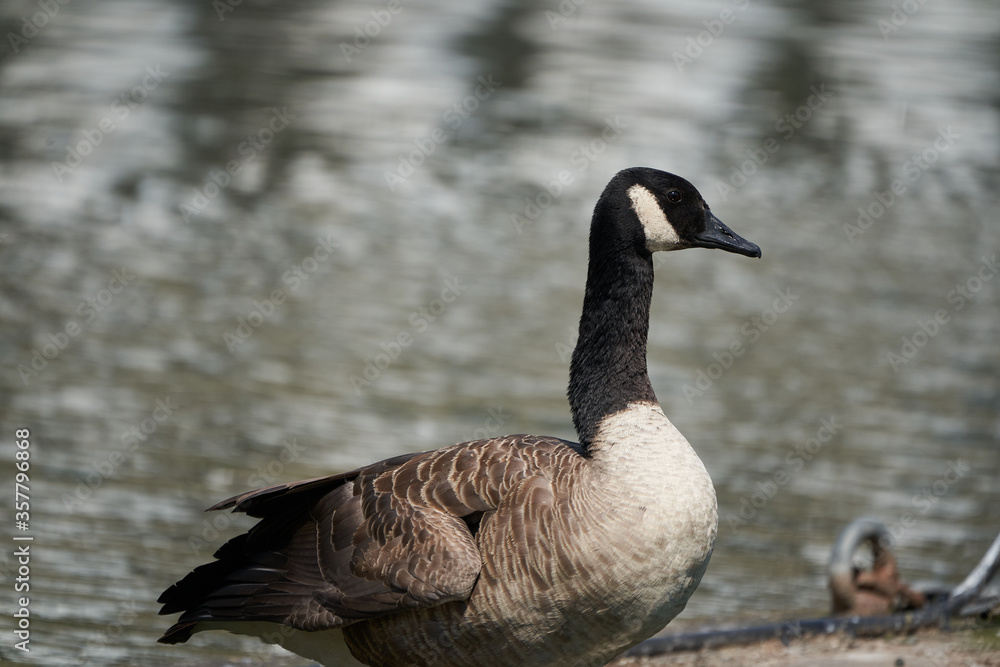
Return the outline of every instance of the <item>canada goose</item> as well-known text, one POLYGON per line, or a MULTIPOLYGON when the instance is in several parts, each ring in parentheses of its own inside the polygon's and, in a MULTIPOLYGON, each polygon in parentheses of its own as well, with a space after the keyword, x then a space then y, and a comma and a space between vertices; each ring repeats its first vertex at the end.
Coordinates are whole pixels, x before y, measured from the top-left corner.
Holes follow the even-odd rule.
POLYGON ((760 248, 731 232, 711 211, 695 187, 679 176, 648 168, 630 168, 615 174, 596 204, 591 225, 589 267, 577 346, 572 357, 568 395, 580 444, 551 437, 516 435, 480 440, 393 458, 344 474, 284 484, 239 495, 210 508, 240 511, 261 519, 251 530, 221 546, 212 563, 200 566, 161 595, 161 614, 184 613, 159 641, 172 644, 186 641, 196 631, 219 629, 255 636, 327 665, 510 667, 604 665, 620 652, 659 631, 683 609, 707 567, 717 533, 717 501, 712 481, 697 454, 661 411, 647 375, 646 349, 655 252, 704 246, 760 258, 760 248))

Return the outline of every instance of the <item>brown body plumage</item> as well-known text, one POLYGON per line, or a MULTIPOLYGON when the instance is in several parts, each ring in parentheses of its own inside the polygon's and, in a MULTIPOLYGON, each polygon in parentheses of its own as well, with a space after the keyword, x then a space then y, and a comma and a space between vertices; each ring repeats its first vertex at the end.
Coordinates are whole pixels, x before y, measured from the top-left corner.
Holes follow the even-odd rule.
POLYGON ((470 442, 380 462, 345 474, 281 485, 237 496, 211 509, 231 508, 262 519, 254 528, 221 547, 214 562, 201 566, 161 595, 162 613, 184 612, 160 641, 177 644, 200 630, 221 629, 258 636, 331 666, 353 659, 337 648, 342 639, 358 661, 377 666, 489 667, 602 665, 626 648, 655 633, 681 611, 703 575, 715 541, 717 510, 714 489, 701 460, 656 404, 645 368, 645 349, 652 284, 652 251, 704 246, 759 256, 759 249, 729 232, 709 211, 692 185, 663 171, 637 169, 621 172, 609 185, 595 211, 591 235, 591 261, 579 342, 571 372, 570 400, 582 444, 548 437, 521 435, 470 442))

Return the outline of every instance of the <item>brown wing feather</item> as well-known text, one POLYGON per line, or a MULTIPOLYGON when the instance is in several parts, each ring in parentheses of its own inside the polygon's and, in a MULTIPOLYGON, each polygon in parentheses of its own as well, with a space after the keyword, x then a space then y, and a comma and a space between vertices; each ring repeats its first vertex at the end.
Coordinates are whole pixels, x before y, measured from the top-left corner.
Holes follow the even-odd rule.
MULTIPOLYGON (((561 440, 531 436, 509 436, 389 459, 349 473, 279 485, 235 496, 210 508, 244 512, 262 520, 248 532, 231 540, 216 552, 217 561, 201 566, 163 593, 161 615, 183 611, 181 618, 160 640, 168 643, 185 642, 199 621, 270 621, 309 631, 334 628, 397 612, 468 599, 484 562, 467 518, 480 513, 486 522, 510 492, 543 469, 550 474, 559 467, 558 459, 580 459, 578 445, 561 440)), ((551 502, 551 491, 541 477, 526 495, 532 503, 551 502)), ((530 522, 520 521, 518 530, 533 531, 530 522)))

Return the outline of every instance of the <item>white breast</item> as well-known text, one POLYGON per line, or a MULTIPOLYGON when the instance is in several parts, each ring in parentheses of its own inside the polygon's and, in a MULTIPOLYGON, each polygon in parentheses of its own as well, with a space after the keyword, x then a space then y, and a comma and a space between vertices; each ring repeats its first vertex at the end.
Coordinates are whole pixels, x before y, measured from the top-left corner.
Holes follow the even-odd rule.
POLYGON ((633 599, 639 597, 653 634, 683 609, 705 571, 715 543, 718 519, 716 494, 709 475, 694 450, 655 403, 639 403, 604 419, 591 446, 594 468, 604 489, 602 514, 607 517, 609 536, 618 551, 616 578, 633 599))

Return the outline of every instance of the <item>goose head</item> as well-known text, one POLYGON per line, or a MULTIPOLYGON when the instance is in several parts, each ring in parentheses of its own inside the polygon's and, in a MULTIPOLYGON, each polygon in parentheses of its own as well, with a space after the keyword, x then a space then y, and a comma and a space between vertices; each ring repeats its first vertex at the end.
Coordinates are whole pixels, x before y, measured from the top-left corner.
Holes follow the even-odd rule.
POLYGON ((713 214, 705 200, 694 186, 682 177, 652 168, 637 167, 621 171, 612 179, 601 200, 615 200, 626 203, 628 210, 626 217, 631 223, 627 232, 633 242, 647 253, 694 248, 716 248, 752 257, 761 257, 761 250, 757 245, 739 236, 713 214))

